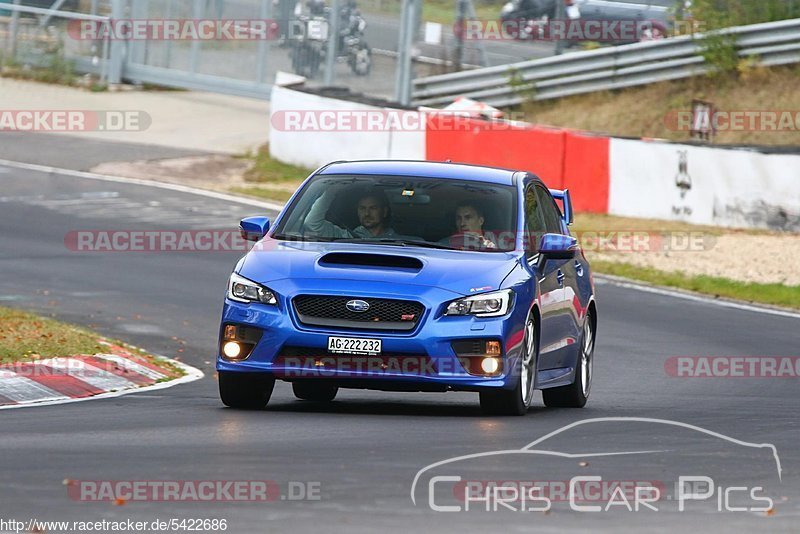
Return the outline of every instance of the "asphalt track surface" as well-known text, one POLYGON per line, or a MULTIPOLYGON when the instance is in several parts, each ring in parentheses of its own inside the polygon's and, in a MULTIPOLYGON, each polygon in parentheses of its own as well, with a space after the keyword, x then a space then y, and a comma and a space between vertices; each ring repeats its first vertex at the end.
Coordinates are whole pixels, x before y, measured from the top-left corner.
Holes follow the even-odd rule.
MULTIPOLYGON (((0 303, 57 316, 203 369, 205 379, 165 390, 73 404, 0 411, 0 519, 101 520, 196 518, 227 519, 229 532, 312 531, 366 532, 375 530, 508 531, 599 530, 621 532, 691 528, 697 531, 796 531, 800 515, 798 379, 674 378, 665 373, 666 358, 681 355, 798 355, 798 319, 637 290, 598 279, 599 326, 593 391, 587 408, 580 410, 544 408, 538 395, 526 418, 493 418, 480 414, 476 394, 396 393, 344 390, 331 405, 321 406, 295 400, 287 383, 277 383, 269 408, 258 413, 225 409, 218 399, 213 369, 218 322, 226 280, 240 252, 85 253, 66 249, 65 233, 75 230, 133 229, 138 230, 235 229, 240 216, 263 213, 259 207, 176 191, 0 166, 0 303), (550 512, 489 511, 433 512, 429 506, 425 471, 413 502, 410 491, 417 472, 432 463, 458 456, 497 450, 516 450, 573 422, 604 417, 658 418, 693 425, 745 442, 774 445, 783 471, 779 480, 770 449, 746 447, 693 429, 650 421, 608 421, 576 426, 546 441, 550 450, 578 454, 655 451, 650 453, 587 457, 501 455, 452 464, 443 473, 473 480, 567 480, 577 475, 600 475, 605 480, 670 480, 677 475, 711 475, 716 487, 761 486, 774 502, 774 513, 718 511, 715 497, 679 512, 674 498, 658 502, 659 511, 630 512, 620 507, 601 513, 574 512, 565 502, 555 502, 550 512), (121 506, 106 502, 80 502, 69 497, 63 480, 272 480, 286 497, 290 481, 319 484, 319 500, 256 502, 128 502, 121 506)), ((114 158, 127 148, 108 144, 105 158, 114 158)), ((104 145, 87 142, 85 149, 96 154, 104 145)))

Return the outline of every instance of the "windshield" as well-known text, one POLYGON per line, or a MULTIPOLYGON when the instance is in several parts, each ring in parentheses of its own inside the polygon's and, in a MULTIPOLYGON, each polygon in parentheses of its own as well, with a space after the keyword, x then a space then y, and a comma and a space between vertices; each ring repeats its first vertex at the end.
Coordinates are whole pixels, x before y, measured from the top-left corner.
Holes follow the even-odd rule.
POLYGON ((272 237, 305 241, 334 241, 493 252, 513 251, 516 226, 516 188, 472 181, 390 176, 318 176, 309 182, 289 207, 272 237))

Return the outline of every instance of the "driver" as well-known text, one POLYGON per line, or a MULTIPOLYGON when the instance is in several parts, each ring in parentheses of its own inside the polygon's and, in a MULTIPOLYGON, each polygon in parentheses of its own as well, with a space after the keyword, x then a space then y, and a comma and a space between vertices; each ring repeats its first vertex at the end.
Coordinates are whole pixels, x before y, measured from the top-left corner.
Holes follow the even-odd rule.
POLYGON ((376 189, 365 192, 358 198, 357 211, 360 225, 351 231, 345 228, 340 227, 326 220, 325 216, 334 199, 335 195, 328 189, 312 206, 304 221, 305 229, 317 236, 325 238, 390 238, 399 236, 389 225, 390 215, 390 208, 388 200, 382 190, 376 189))

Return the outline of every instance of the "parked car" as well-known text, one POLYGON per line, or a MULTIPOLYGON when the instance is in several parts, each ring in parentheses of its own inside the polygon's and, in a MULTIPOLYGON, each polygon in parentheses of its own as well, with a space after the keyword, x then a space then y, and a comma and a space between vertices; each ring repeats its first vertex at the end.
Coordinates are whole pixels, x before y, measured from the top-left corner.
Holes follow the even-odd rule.
MULTIPOLYGON (((558 2, 564 2, 563 18, 574 21, 604 21, 611 22, 634 21, 638 24, 633 38, 622 35, 617 39, 600 39, 611 44, 622 44, 640 41, 661 39, 667 37, 672 27, 675 11, 685 5, 683 0, 615 0, 511 0, 502 7, 500 20, 514 22, 527 29, 518 34, 519 39, 534 39, 546 36, 534 34, 538 28, 543 28, 542 22, 551 21, 558 18, 558 2)), ((570 39, 568 44, 574 44, 576 40, 570 39)))
POLYGON ((262 408, 268 403, 276 379, 290 381, 297 398, 320 402, 332 401, 341 387, 399 391, 478 391, 482 408, 491 413, 524 415, 535 389, 542 389, 546 406, 583 407, 591 388, 597 313, 591 269, 575 238, 568 233, 573 211, 568 191, 550 190, 531 173, 450 163, 395 161, 334 162, 313 173, 297 191, 272 225, 266 216, 245 218, 240 227, 244 237, 258 242, 237 264, 228 284, 221 321, 217 366, 222 403, 235 408, 262 408))

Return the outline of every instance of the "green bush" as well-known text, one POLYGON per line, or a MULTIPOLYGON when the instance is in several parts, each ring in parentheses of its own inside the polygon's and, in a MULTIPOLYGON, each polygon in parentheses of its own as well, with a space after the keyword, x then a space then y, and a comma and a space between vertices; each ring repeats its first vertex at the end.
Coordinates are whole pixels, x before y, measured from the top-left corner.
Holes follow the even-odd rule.
MULTIPOLYGON (((699 27, 707 31, 711 31, 728 27, 770 22, 800 17, 800 0, 694 0, 691 9, 691 15, 699 27)), ((736 40, 735 36, 711 34, 705 37, 703 45, 703 56, 708 63, 713 66, 716 72, 735 72, 740 62, 736 49, 736 40)))
POLYGON ((694 19, 701 22, 702 26, 710 30, 733 26, 761 23, 796 18, 800 18, 800 0, 693 0, 691 14, 694 19))

